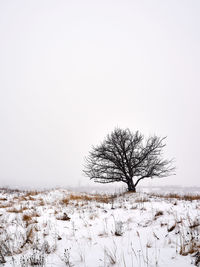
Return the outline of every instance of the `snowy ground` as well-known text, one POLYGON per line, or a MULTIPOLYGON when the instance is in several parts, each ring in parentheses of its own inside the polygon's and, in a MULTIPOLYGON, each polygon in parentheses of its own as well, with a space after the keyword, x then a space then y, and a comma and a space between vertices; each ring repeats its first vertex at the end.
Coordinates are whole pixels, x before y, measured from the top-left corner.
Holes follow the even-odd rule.
POLYGON ((160 266, 165 267, 169 266, 184 267, 198 265, 200 242, 199 232, 200 228, 200 200, 194 198, 190 201, 178 198, 166 198, 148 193, 129 193, 118 195, 96 195, 73 192, 63 189, 58 189, 41 192, 16 191, 5 189, 0 189, 0 262, 4 263, 4 267, 13 266, 70 266, 105 267, 112 266, 129 267, 160 266))

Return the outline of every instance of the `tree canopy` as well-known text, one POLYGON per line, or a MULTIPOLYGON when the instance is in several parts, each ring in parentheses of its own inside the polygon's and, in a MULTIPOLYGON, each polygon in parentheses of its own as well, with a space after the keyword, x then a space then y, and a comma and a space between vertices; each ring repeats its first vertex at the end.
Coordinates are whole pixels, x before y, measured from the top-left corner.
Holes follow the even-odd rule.
POLYGON ((172 165, 172 160, 163 159, 162 154, 162 149, 166 146, 165 141, 166 137, 151 136, 146 139, 142 134, 137 131, 133 133, 128 129, 123 129, 117 128, 107 136, 101 144, 97 146, 93 146, 86 160, 84 172, 89 178, 94 180, 95 182, 102 183, 123 182, 127 184, 129 191, 135 191, 138 184, 142 179, 149 178, 159 177, 159 178, 168 176, 172 174, 175 168, 172 165))

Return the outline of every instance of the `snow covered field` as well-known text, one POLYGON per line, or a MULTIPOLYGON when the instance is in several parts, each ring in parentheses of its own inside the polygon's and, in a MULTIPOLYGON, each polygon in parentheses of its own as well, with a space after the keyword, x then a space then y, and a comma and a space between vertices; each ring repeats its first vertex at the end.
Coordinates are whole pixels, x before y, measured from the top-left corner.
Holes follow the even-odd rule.
POLYGON ((40 192, 32 191, 24 191, 0 189, 0 261, 5 267, 12 266, 76 266, 99 267, 118 266, 122 267, 167 266, 185 267, 197 265, 200 260, 200 256, 198 252, 200 248, 200 196, 187 197, 175 195, 166 196, 149 193, 137 193, 111 194, 105 195, 73 192, 65 189, 57 189, 40 192))

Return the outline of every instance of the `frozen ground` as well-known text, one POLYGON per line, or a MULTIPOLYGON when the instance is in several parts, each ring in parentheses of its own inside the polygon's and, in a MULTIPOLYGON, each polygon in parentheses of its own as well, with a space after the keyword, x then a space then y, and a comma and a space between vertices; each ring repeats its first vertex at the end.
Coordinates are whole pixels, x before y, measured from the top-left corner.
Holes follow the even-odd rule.
POLYGON ((48 190, 43 192, 0 189, 0 261, 5 267, 12 266, 69 266, 106 267, 110 266, 129 267, 159 266, 166 267, 184 267, 198 265, 200 242, 199 232, 200 228, 200 197, 195 195, 188 197, 173 195, 166 197, 161 194, 157 197, 155 194, 142 192, 138 193, 110 194, 105 195, 73 192, 65 189, 48 190))

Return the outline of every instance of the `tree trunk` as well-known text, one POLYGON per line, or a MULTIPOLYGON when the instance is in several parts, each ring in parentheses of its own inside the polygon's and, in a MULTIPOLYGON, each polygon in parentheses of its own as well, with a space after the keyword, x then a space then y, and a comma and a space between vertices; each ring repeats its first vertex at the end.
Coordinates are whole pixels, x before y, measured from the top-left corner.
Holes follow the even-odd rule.
POLYGON ((128 187, 128 191, 131 192, 136 192, 136 188, 133 182, 132 178, 131 177, 127 183, 128 187))

